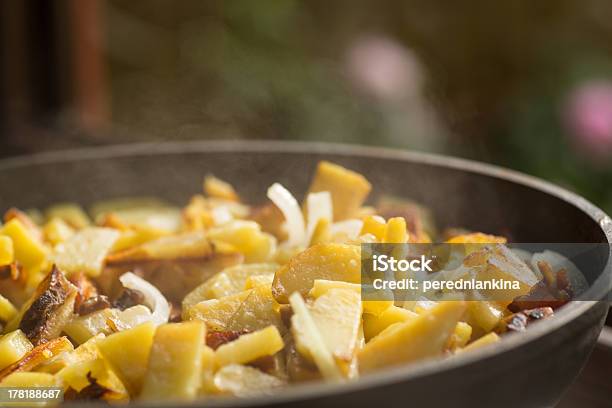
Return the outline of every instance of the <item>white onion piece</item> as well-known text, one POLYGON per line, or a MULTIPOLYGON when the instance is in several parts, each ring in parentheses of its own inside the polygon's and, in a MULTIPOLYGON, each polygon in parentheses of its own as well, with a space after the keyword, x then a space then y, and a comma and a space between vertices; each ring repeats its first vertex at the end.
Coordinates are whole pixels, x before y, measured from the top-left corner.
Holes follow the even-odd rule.
POLYGON ((333 219, 333 210, 332 201, 330 193, 325 191, 308 194, 306 201, 307 207, 307 217, 306 240, 306 246, 310 243, 313 234, 318 222, 322 219, 326 219, 331 223, 333 219))
POLYGON ((212 209, 212 216, 215 226, 219 226, 227 223, 233 220, 233 216, 231 212, 227 206, 220 206, 212 209))
POLYGON ((120 282, 124 287, 138 291, 142 293, 144 297, 146 306, 150 308, 152 312, 151 316, 151 320, 154 324, 159 325, 167 323, 170 315, 170 307, 168 302, 158 289, 145 280, 130 272, 126 272, 119 277, 120 282))
POLYGON ((353 240, 357 239, 362 229, 363 225, 363 221, 355 219, 350 219, 331 224, 330 229, 332 236, 335 236, 340 234, 344 236, 349 240, 353 240))
POLYGON ((287 246, 291 247, 304 245, 306 236, 303 216, 297 201, 289 191, 279 183, 275 183, 267 190, 267 196, 281 211, 285 219, 288 236, 286 243, 287 246))

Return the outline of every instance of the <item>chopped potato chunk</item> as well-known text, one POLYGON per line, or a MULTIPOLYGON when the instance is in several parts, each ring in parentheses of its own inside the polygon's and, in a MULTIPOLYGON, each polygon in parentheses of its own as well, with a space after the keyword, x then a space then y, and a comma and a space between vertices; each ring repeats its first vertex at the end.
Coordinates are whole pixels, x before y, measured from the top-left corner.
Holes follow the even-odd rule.
POLYGON ((359 246, 353 245, 331 243, 315 245, 296 255, 287 264, 277 271, 272 288, 274 296, 279 303, 288 303, 289 295, 297 291, 304 296, 308 294, 316 279, 343 281, 351 283, 361 283, 361 259, 359 246))
POLYGON ((119 232, 109 228, 89 227, 78 231, 78 232, 66 241, 57 245, 54 249, 53 259, 57 266, 63 271, 69 275, 73 273, 83 272, 90 276, 99 276, 104 266, 104 262, 107 255, 119 237, 119 232))
POLYGON ((270 325, 274 325, 282 332, 286 331, 282 322, 277 308, 277 304, 273 298, 269 287, 261 286, 222 298, 203 301, 184 311, 186 319, 197 319, 205 322, 210 331, 253 331, 265 328, 270 325))
POLYGON ((492 332, 488 334, 469 344, 465 348, 456 350, 461 352, 470 351, 481 347, 498 342, 500 338, 496 333, 492 332))
POLYGON ((214 384, 218 392, 224 394, 231 394, 245 397, 260 394, 267 394, 272 392, 277 388, 282 386, 286 383, 278 378, 267 374, 255 368, 242 365, 232 364, 222 368, 214 375, 214 384))
MULTIPOLYGON (((357 346, 362 311, 360 295, 351 289, 331 289, 316 299, 309 308, 310 316, 317 327, 326 347, 332 354, 335 359, 341 362, 351 362, 357 346)), ((308 323, 305 323, 300 315, 294 315, 291 328, 295 338, 298 349, 306 358, 313 359, 310 353, 312 346, 308 344, 309 338, 304 332, 308 329, 308 323)))
POLYGON ((0 337, 0 370, 14 363, 23 357, 27 353, 33 349, 33 346, 21 330, 16 330, 0 337))
POLYGON ((223 270, 207 280, 188 294, 183 301, 183 308, 188 308, 203 300, 216 299, 238 293, 246 289, 246 282, 249 277, 253 277, 273 274, 278 269, 278 265, 274 263, 260 263, 256 264, 243 264, 230 267, 223 270))
POLYGON ((308 192, 311 193, 323 191, 327 191, 332 195, 333 209, 333 216, 334 220, 339 221, 353 217, 357 212, 364 202, 371 189, 370 183, 360 174, 335 164, 325 161, 321 161, 318 166, 308 192))
POLYGON ((269 326, 265 328, 252 333, 244 334, 234 341, 221 345, 216 351, 216 362, 218 366, 223 366, 231 364, 245 364, 264 356, 272 355, 279 351, 285 346, 278 330, 275 326, 269 326))
POLYGON ((378 370, 382 368, 442 355, 444 348, 458 321, 465 310, 465 303, 461 301, 448 301, 438 303, 435 307, 412 319, 391 326, 370 341, 358 354, 360 372, 365 373, 378 370))
POLYGON ((222 226, 213 228, 208 231, 208 237, 213 240, 225 243, 233 246, 236 250, 244 255, 246 263, 267 262, 271 260, 276 249, 276 238, 268 233, 263 232, 258 224, 252 221, 235 220, 222 226))
POLYGON ((334 382, 342 380, 343 376, 335 361, 332 353, 327 347, 326 342, 323 337, 308 308, 299 293, 296 292, 290 296, 290 301, 294 314, 292 318, 292 331, 293 325, 297 320, 299 328, 298 331, 301 338, 302 347, 312 358, 324 378, 330 381, 334 382))
POLYGON ((46 223, 43 228, 43 234, 45 241, 54 246, 58 244, 66 241, 70 238, 75 234, 75 230, 62 219, 60 218, 53 218, 46 223))
POLYGON ((209 175, 204 178, 203 189, 207 196, 231 201, 240 201, 239 197, 232 185, 211 175, 209 175))
POLYGON ((102 354, 130 392, 130 394, 137 394, 141 390, 146 370, 155 331, 155 326, 151 323, 144 323, 134 328, 113 334, 99 341, 98 346, 102 354))
POLYGON ((403 308, 395 306, 391 306, 380 314, 376 315, 368 314, 363 316, 363 328, 366 341, 369 341, 388 327, 396 323, 408 321, 418 316, 417 314, 403 308))
POLYGON ((8 265, 14 262, 14 248, 12 239, 9 237, 0 235, 0 266, 8 265))
POLYGON ((11 320, 16 316, 18 312, 14 305, 6 298, 0 294, 0 321, 7 322, 11 320))
POLYGON ((35 268, 45 261, 47 256, 48 250, 29 229, 17 219, 13 219, 0 228, 0 236, 4 235, 11 238, 14 250, 14 258, 27 269, 35 268))
POLYGON ((75 229, 81 229, 91 225, 91 221, 88 216, 80 205, 73 203, 66 203, 62 204, 58 204, 48 208, 45 212, 45 217, 47 221, 51 220, 54 218, 59 218, 75 229))
POLYGON ((193 322, 172 323, 159 326, 156 331, 149 359, 148 366, 141 395, 142 399, 156 401, 170 399, 180 400, 194 398, 200 386, 202 365, 202 349, 204 348, 205 326, 202 322, 192 321, 193 322))

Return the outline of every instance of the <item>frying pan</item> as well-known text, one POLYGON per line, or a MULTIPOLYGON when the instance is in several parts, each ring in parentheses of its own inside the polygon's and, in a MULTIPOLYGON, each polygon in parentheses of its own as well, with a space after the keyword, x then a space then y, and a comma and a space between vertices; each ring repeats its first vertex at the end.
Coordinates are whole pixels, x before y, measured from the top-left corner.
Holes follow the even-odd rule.
MULTIPOLYGON (((317 162, 324 159, 333 161, 365 174, 374 187, 373 198, 383 193, 415 199, 431 209, 440 226, 462 226, 475 230, 510 235, 515 242, 551 242, 610 243, 612 239, 612 221, 598 208, 575 194, 535 178, 497 167, 454 158, 376 148, 307 143, 226 141, 127 145, 47 153, 0 160, 0 211, 15 206, 22 208, 43 207, 53 202, 76 201, 86 206, 97 200, 129 196, 158 196, 176 203, 185 203, 199 188, 203 175, 209 173, 232 182, 249 202, 263 202, 266 188, 274 182, 280 182, 299 197, 305 192, 317 162)), ((603 300, 610 289, 611 255, 608 247, 602 267, 587 277, 591 285, 588 301, 572 302, 560 310, 554 317, 532 325, 527 332, 507 335, 501 343, 478 351, 386 370, 349 383, 337 385, 314 383, 290 387, 272 395, 245 399, 222 398, 191 403, 184 406, 365 407, 381 406, 524 407, 553 406, 580 371, 593 348, 606 317, 608 304, 603 300)))

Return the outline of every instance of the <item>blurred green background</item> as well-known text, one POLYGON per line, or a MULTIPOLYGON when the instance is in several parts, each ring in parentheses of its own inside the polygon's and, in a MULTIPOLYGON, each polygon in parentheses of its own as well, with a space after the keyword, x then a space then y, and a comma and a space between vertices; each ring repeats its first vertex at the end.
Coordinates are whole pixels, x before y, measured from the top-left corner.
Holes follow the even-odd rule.
POLYGON ((575 189, 612 213, 612 2, 605 0, 508 1, 338 0, 333 1, 257 0, 250 1, 154 0, 3 0, 0 113, 0 156, 69 147, 155 140, 231 139, 272 139, 311 140, 378 145, 458 155, 511 167, 575 189))

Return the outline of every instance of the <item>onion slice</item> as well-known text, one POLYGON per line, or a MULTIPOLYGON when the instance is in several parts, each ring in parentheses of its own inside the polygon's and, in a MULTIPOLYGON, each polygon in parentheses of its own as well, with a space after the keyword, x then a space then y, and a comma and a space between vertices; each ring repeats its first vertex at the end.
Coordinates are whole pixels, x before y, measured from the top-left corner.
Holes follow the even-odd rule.
POLYGON ((330 230, 333 237, 339 234, 343 235, 346 239, 353 240, 357 239, 360 233, 363 226, 363 221, 356 219, 348 219, 330 225, 330 230))
POLYGON ((306 236, 303 215, 297 201, 289 191, 279 183, 275 183, 267 190, 267 196, 281 211, 285 219, 288 236, 286 243, 286 245, 291 247, 304 245, 306 236))
POLYGON ((159 325, 167 323, 170 315, 170 306, 168 302, 159 290, 150 283, 131 272, 126 272, 119 277, 120 282, 124 287, 138 291, 142 293, 145 299, 145 305, 149 307, 152 311, 151 320, 154 324, 159 325))
POLYGON ((333 209, 331 196, 330 192, 325 191, 308 194, 306 201, 307 207, 307 217, 306 240, 306 246, 310 243, 313 234, 318 222, 322 219, 327 219, 331 223, 333 220, 333 209))

